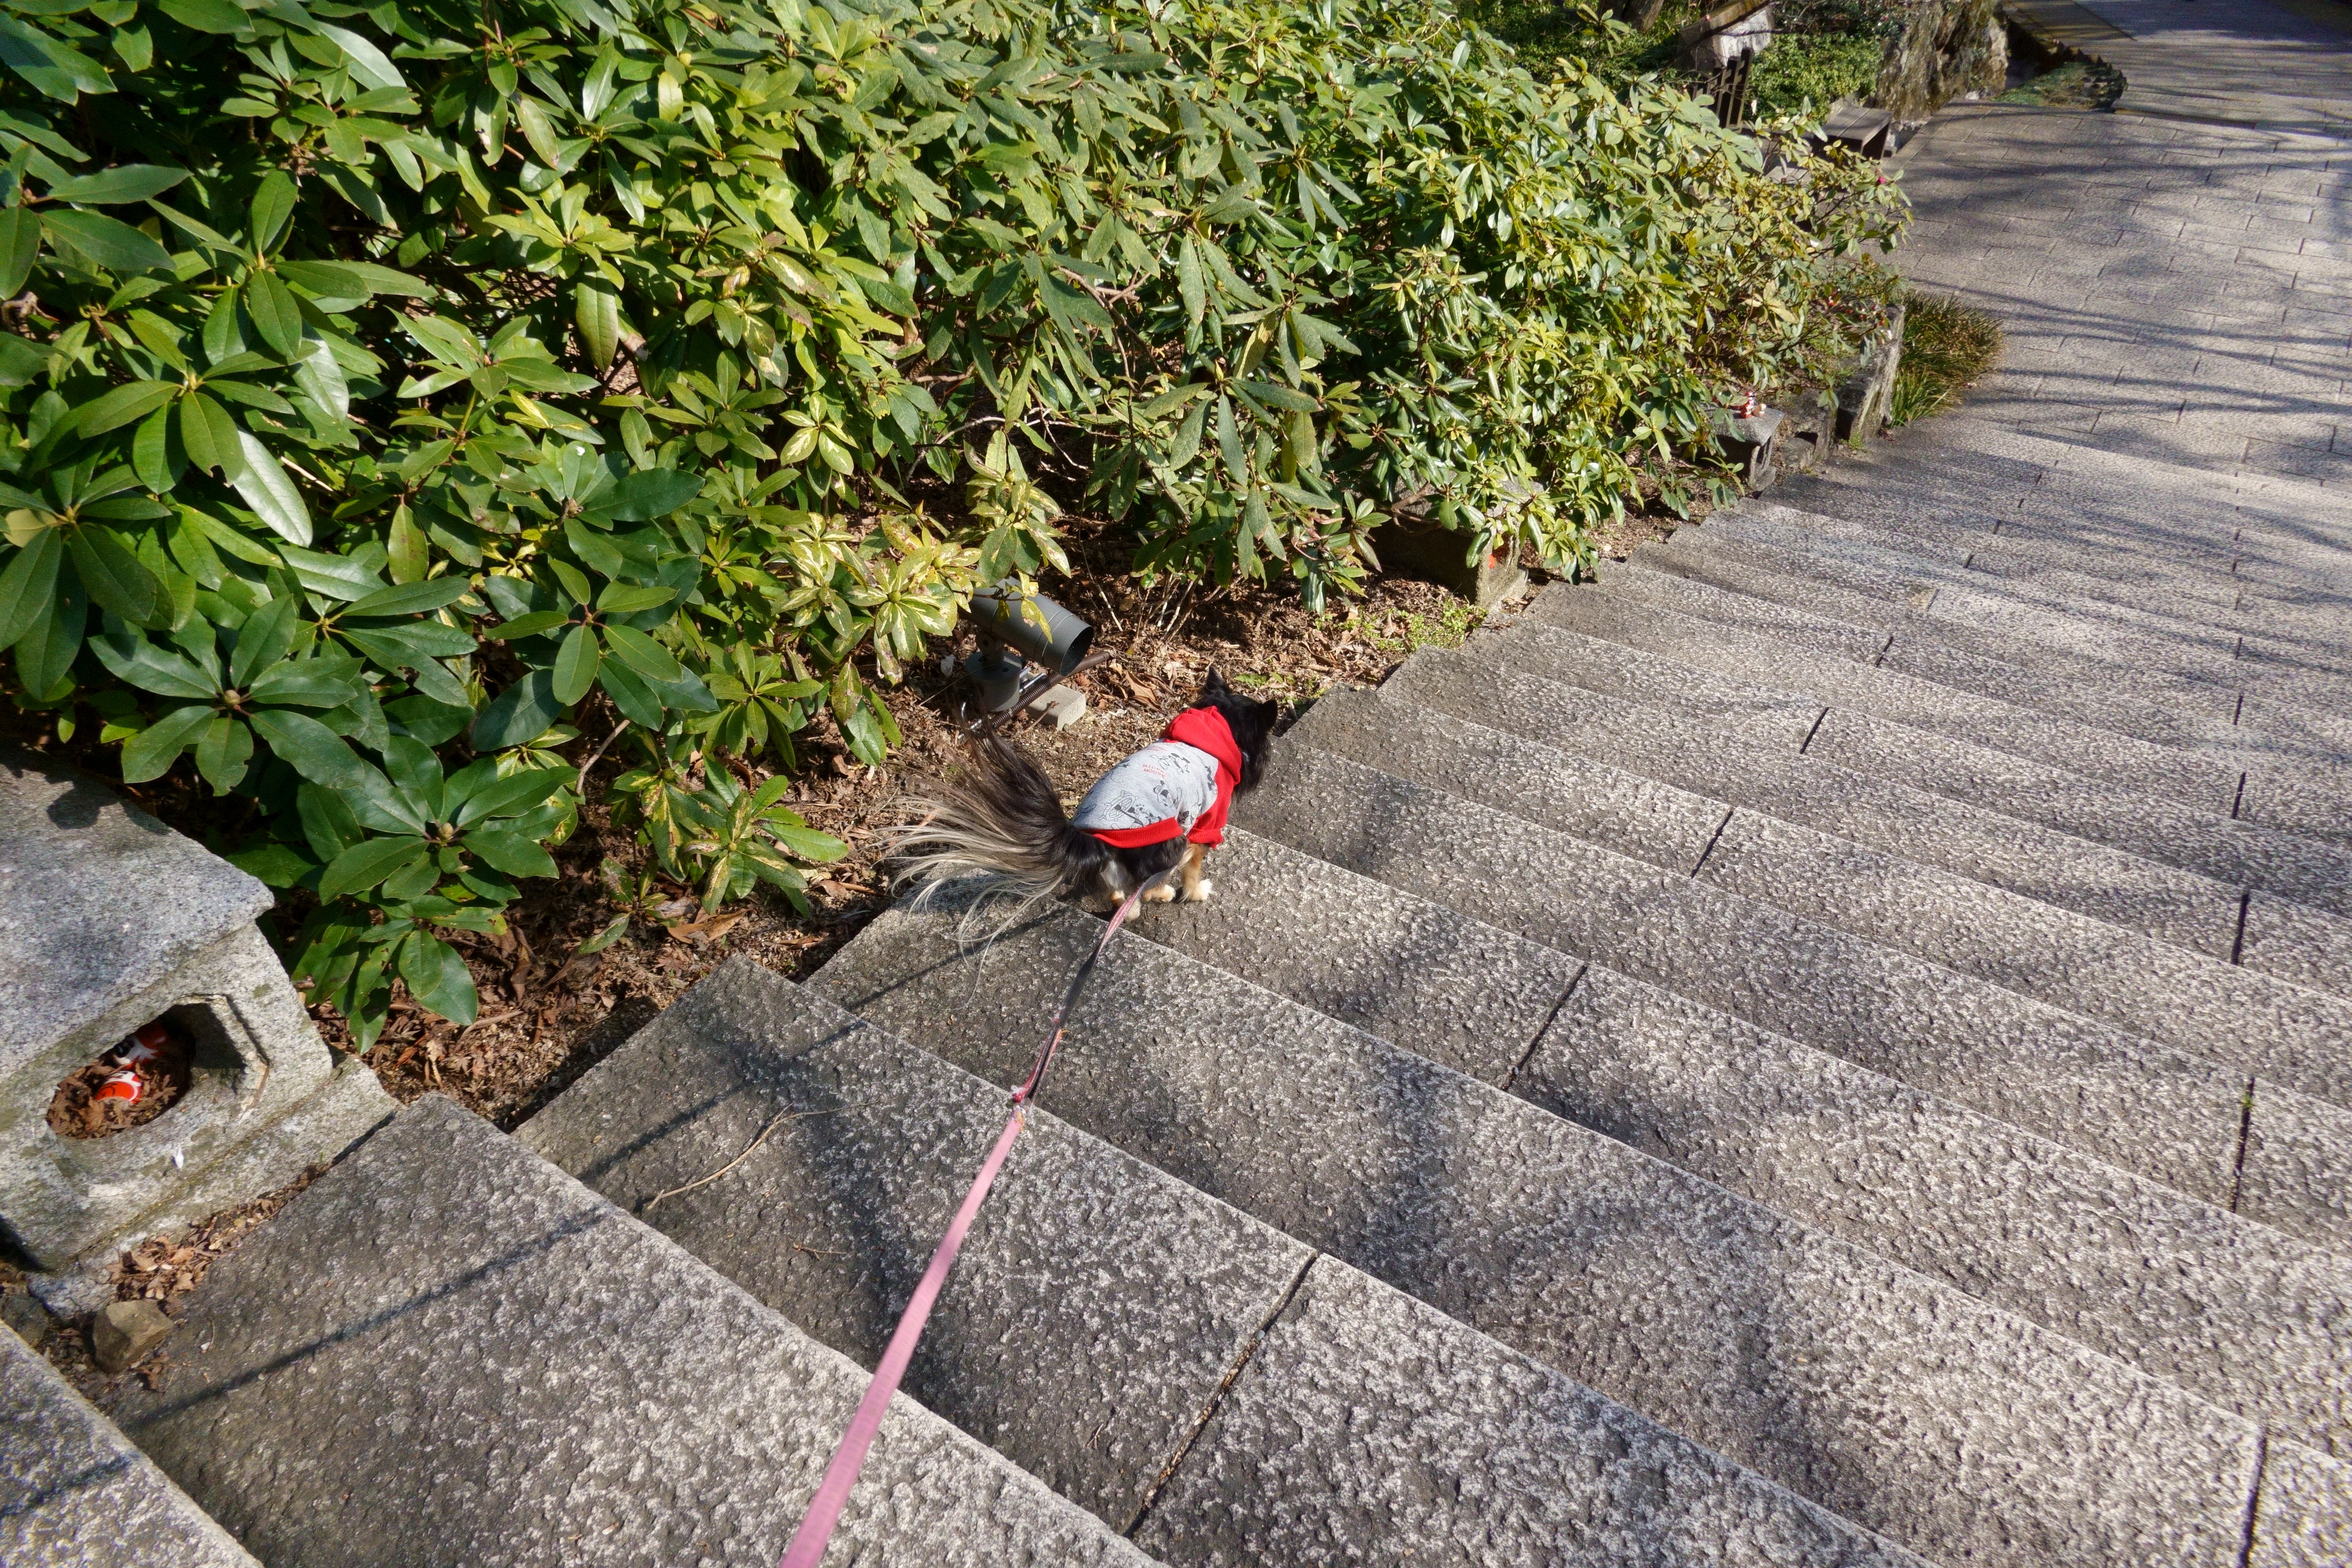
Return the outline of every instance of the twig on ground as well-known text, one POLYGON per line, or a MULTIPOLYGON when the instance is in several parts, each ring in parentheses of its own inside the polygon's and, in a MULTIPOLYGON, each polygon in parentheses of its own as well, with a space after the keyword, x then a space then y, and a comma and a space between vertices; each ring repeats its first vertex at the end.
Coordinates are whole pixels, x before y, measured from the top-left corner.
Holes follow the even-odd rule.
POLYGON ((838 1113, 856 1109, 869 1108, 874 1102, 858 1102, 836 1107, 796 1111, 790 1107, 772 1117, 751 1142, 736 1156, 716 1171, 688 1184, 660 1192, 639 1206, 637 1213, 640 1218, 666 1199, 699 1188, 724 1177, 761 1147, 774 1130, 784 1121, 838 1113))

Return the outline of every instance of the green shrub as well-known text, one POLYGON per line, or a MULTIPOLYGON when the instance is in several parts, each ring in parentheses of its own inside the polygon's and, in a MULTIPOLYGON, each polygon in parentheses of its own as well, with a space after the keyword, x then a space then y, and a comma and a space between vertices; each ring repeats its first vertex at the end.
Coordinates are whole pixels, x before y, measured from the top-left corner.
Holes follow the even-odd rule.
POLYGON ((490 930, 573 817, 574 743, 636 747, 621 801, 667 868, 718 903, 763 879, 797 899, 804 866, 842 852, 759 789, 737 789, 723 758, 765 751, 789 769, 793 736, 827 712, 852 752, 877 763, 898 737, 871 683, 894 681, 980 584, 1059 567, 1055 501, 1084 490, 1139 530, 1147 570, 1292 580, 1313 605, 1361 581, 1372 523, 1403 507, 1464 530, 1466 553, 1512 540, 1564 564, 1639 481, 1696 452, 1708 403, 1833 346, 1815 304, 1827 258, 1894 233, 1901 204, 1868 166, 1824 157, 1806 183, 1763 177, 1757 148, 1676 93, 1576 73, 1539 83, 1432 0, 1055 7, 1039 0, 388 0, 369 9, 331 0, 0 0, 11 44, 0 101, 0 648, 14 648, 8 695, 69 734, 96 720, 132 783, 177 770, 241 801, 237 860, 312 908, 289 966, 370 1039, 399 975, 425 1005, 468 1019, 473 990, 436 928, 490 930))
POLYGON ((1843 33, 1790 34, 1778 37, 1759 55, 1749 80, 1759 113, 1818 115, 1840 98, 1865 98, 1877 80, 1885 48, 1883 39, 1866 34, 1843 33))
POLYGON ((1957 400, 1960 392, 1988 373, 1998 362, 2004 341, 1998 321, 1989 313, 1966 305, 1955 297, 1906 292, 1902 356, 1890 405, 1890 424, 1900 426, 1940 412, 1957 400))

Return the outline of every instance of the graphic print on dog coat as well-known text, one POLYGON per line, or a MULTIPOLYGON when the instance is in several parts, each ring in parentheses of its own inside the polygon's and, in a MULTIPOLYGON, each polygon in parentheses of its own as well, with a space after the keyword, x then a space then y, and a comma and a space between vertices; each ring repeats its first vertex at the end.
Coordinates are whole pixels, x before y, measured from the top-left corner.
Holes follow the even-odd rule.
POLYGON ((1115 848, 1141 847, 1181 837, 1206 847, 1221 844, 1226 817, 1241 770, 1241 752, 1223 715, 1213 708, 1190 708, 1171 721, 1160 741, 1121 760, 1092 787, 1071 819, 1073 825, 1115 848))

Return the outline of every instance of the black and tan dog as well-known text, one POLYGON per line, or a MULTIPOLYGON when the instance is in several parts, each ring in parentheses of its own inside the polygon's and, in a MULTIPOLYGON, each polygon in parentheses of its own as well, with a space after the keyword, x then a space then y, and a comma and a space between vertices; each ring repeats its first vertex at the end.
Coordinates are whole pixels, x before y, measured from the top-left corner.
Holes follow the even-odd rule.
MULTIPOLYGON (((1175 870, 1186 902, 1206 900, 1213 887, 1202 874, 1206 851, 1222 842, 1232 798, 1259 783, 1280 705, 1236 695, 1213 670, 1194 704, 1174 717, 1158 742, 1119 762, 1096 784, 1073 815, 1066 816, 1051 783, 1030 757, 1011 741, 989 735, 974 742, 971 778, 928 803, 924 820, 903 831, 895 846, 898 882, 929 889, 952 878, 984 871, 1025 903, 1073 894, 1115 904, 1152 879, 1175 870)), ((1163 902, 1178 894, 1164 881, 1146 897, 1163 902)))

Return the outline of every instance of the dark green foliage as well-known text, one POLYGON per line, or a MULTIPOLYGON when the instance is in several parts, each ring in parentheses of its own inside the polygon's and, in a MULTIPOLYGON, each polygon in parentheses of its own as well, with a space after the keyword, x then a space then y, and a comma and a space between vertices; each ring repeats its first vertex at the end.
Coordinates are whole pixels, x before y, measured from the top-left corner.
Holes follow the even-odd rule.
POLYGON ((1960 392, 1988 373, 1999 362, 2003 337, 1997 319, 1950 296, 1908 293, 1903 335, 1903 353, 1891 405, 1890 422, 1898 426, 1938 413, 1957 400, 1960 392))

